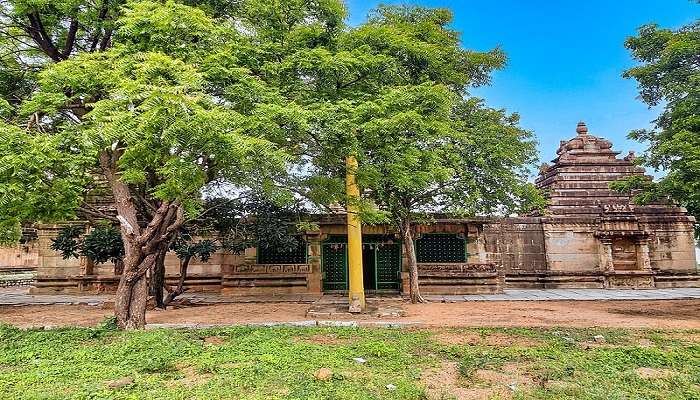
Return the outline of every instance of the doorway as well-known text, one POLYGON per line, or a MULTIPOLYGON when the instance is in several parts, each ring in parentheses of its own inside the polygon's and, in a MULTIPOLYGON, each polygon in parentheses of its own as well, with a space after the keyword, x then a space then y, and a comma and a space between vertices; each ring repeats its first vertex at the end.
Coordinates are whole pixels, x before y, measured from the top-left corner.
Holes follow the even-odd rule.
MULTIPOLYGON (((401 254, 401 244, 391 236, 379 235, 363 235, 363 283, 366 292, 398 292, 400 288, 401 254)), ((324 292, 348 291, 347 235, 335 235, 328 238, 322 245, 322 260, 323 288, 324 292)))

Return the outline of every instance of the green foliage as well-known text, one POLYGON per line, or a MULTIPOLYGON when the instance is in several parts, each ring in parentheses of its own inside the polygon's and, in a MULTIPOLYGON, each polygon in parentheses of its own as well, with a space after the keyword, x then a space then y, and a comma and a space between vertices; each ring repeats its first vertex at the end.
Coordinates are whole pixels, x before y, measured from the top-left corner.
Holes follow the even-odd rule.
POLYGON ((7 7, 14 18, 26 21, 38 14, 55 43, 69 42, 71 22, 80 22, 74 52, 58 60, 42 49, 54 64, 41 63, 26 84, 36 86, 30 99, 0 104, 9 117, 0 149, 0 219, 7 226, 36 221, 72 219, 101 171, 99 155, 115 157, 119 177, 139 198, 140 219, 149 220, 144 211, 162 201, 177 201, 184 205, 189 219, 210 219, 202 194, 215 193, 220 187, 261 192, 266 201, 250 200, 233 204, 239 211, 225 211, 219 224, 224 248, 238 249, 250 245, 294 247, 295 224, 309 224, 278 198, 281 186, 313 201, 316 205, 327 206, 344 202, 344 157, 353 153, 360 161, 359 179, 366 195, 358 204, 363 219, 369 223, 386 223, 398 214, 444 211, 466 214, 499 212, 526 209, 537 194, 524 180, 523 165, 532 161, 534 149, 530 134, 517 128, 517 116, 489 108, 468 96, 468 88, 489 83, 491 72, 506 65, 503 51, 474 52, 463 48, 459 33, 450 28, 452 13, 446 9, 382 6, 373 12, 367 23, 351 29, 344 25, 346 10, 341 0, 287 1, 110 1, 104 3, 15 0, 7 7), (90 51, 93 42, 109 36, 108 45, 90 51))
POLYGON ((97 264, 105 263, 109 261, 114 263, 121 259, 124 255, 124 247, 121 235, 118 229, 112 226, 101 224, 91 230, 88 234, 83 236, 86 227, 79 225, 70 225, 60 229, 56 238, 52 240, 51 248, 56 251, 62 254, 63 259, 76 258, 83 256, 87 257, 97 264))
POLYGON ((98 330, 109 331, 116 331, 118 328, 117 321, 115 316, 109 316, 104 319, 97 327, 98 330))
POLYGON ((359 162, 358 179, 364 194, 357 204, 363 222, 373 224, 392 222, 405 217, 419 218, 424 212, 447 212, 459 214, 526 212, 542 205, 542 196, 528 183, 526 166, 535 160, 536 149, 532 134, 518 128, 518 116, 486 107, 481 101, 467 96, 470 87, 488 84, 491 71, 505 66, 505 55, 498 49, 483 53, 462 49, 459 33, 449 28, 452 18, 450 10, 400 6, 381 6, 371 14, 367 23, 339 34, 334 45, 301 50, 285 59, 279 70, 282 94, 295 99, 296 104, 282 109, 266 109, 266 115, 258 115, 269 131, 284 127, 278 137, 291 137, 300 146, 291 150, 304 156, 295 161, 301 164, 299 182, 307 188, 304 194, 318 204, 329 205, 346 202, 344 192, 345 156, 354 154, 359 162), (296 112, 299 103, 312 112, 296 112))
POLYGON ((320 226, 318 223, 307 221, 302 221, 298 223, 297 222, 296 227, 297 231, 302 233, 307 232, 319 232, 320 230, 320 226))
POLYGON ((61 253, 63 259, 76 258, 80 257, 81 245, 79 240, 84 231, 84 226, 72 225, 60 229, 55 239, 52 239, 51 249, 61 253))
POLYGON ((21 226, 16 219, 9 218, 5 220, 0 220, 0 244, 13 244, 20 240, 21 236, 21 226))
MULTIPOLYGON (((203 207, 202 192, 218 185, 240 188, 270 186, 270 180, 283 175, 290 156, 265 137, 274 135, 262 128, 251 114, 282 100, 269 85, 275 76, 264 73, 281 61, 252 47, 254 29, 242 33, 231 13, 238 13, 236 21, 253 21, 254 8, 231 5, 225 13, 222 4, 211 2, 198 7, 177 2, 132 1, 123 6, 121 1, 89 2, 17 1, 5 5, 7 13, 20 22, 40 18, 56 46, 71 35, 68 26, 78 21, 75 50, 70 57, 53 57, 48 50, 39 45, 45 60, 35 66, 25 80, 28 85, 37 82, 31 98, 1 99, 0 115, 7 116, 0 130, 0 220, 7 228, 38 221, 46 222, 72 219, 103 171, 100 154, 115 158, 120 180, 128 185, 131 193, 140 193, 144 200, 134 198, 142 211, 162 201, 175 201, 183 205, 189 218, 195 218, 203 207), (108 46, 90 51, 92 41, 107 38, 108 46)), ((299 3, 299 24, 305 24, 309 15, 330 16, 322 9, 333 10, 332 1, 314 5, 299 3)), ((285 136, 277 142, 288 143, 285 136)))
POLYGON ((699 368, 695 331, 684 332, 607 329, 483 329, 422 330, 331 328, 262 328, 240 327, 222 329, 117 331, 107 321, 97 328, 41 329, 24 330, 0 324, 0 364, 3 374, 0 384, 0 396, 4 398, 51 399, 109 398, 114 399, 150 398, 155 399, 421 399, 427 398, 425 376, 433 376, 432 384, 446 385, 446 399, 452 390, 463 393, 476 388, 481 393, 502 393, 504 386, 517 381, 512 397, 519 399, 689 399, 696 398, 699 368), (659 377, 643 378, 637 374, 637 368, 651 368, 669 372, 659 377), (320 367, 333 370, 332 380, 320 381, 312 376, 320 367), (477 342, 468 344, 444 344, 444 337, 477 338, 477 342), (456 361, 463 375, 458 379, 442 368, 456 361), (109 382, 131 377, 133 383, 117 388, 109 387, 109 382), (594 334, 603 334, 609 341, 604 344, 590 343, 594 334), (653 340, 651 347, 639 347, 639 339, 653 340), (204 342, 205 337, 218 337, 220 344, 204 342), (352 357, 364 357, 368 362, 359 366, 352 357), (492 381, 478 379, 490 373, 496 378, 492 381), (387 384, 397 385, 396 391, 387 390, 387 384))
POLYGON ((640 27, 638 36, 629 38, 624 44, 641 64, 624 72, 625 77, 635 79, 638 83, 641 99, 650 106, 663 105, 663 112, 654 122, 654 130, 639 130, 631 132, 629 137, 648 144, 647 150, 638 160, 640 164, 667 172, 657 183, 635 178, 613 185, 616 190, 634 191, 636 202, 641 203, 670 199, 686 207, 696 218, 700 217, 700 116, 700 66, 696 60, 700 51, 700 20, 676 30, 664 29, 652 24, 640 27))
POLYGON ((85 172, 90 169, 93 154, 75 137, 68 132, 51 135, 32 135, 21 129, 0 122, 0 220, 18 223, 26 221, 52 221, 69 219, 74 217, 76 209, 82 198, 84 188, 93 179, 85 172))
POLYGON ((527 173, 526 166, 535 161, 536 149, 531 133, 518 128, 518 116, 484 106, 481 101, 467 96, 467 87, 488 84, 490 72, 505 65, 505 56, 497 49, 487 53, 475 53, 460 48, 459 34, 447 28, 452 16, 448 10, 410 7, 380 7, 367 24, 348 35, 348 40, 357 45, 361 43, 394 58, 399 71, 388 89, 374 99, 357 106, 354 115, 360 183, 377 206, 390 212, 393 221, 405 220, 415 213, 439 211, 462 215, 520 212, 527 211, 540 202, 540 195, 526 181, 527 173))
POLYGON ((81 251, 83 255, 89 258, 98 264, 110 261, 114 263, 119 260, 124 256, 124 247, 121 235, 118 229, 112 226, 98 226, 90 231, 84 238, 82 244, 81 251))
POLYGON ((309 220, 307 213, 298 200, 283 198, 272 200, 267 196, 254 192, 248 192, 236 199, 215 198, 207 200, 206 207, 207 211, 198 223, 203 228, 207 227, 216 234, 224 248, 235 253, 239 253, 250 247, 273 247, 285 251, 290 251, 297 248, 299 239, 298 235, 300 231, 311 230, 318 230, 318 226, 309 220))
POLYGON ((198 258, 204 262, 208 261, 211 256, 218 248, 214 241, 210 240, 202 240, 194 242, 185 240, 181 237, 172 246, 179 259, 192 258, 198 258))
POLYGON ((117 21, 119 30, 120 40, 137 50, 147 52, 155 49, 171 56, 186 60, 209 55, 213 52, 216 47, 224 44, 233 32, 227 25, 231 23, 213 18, 203 10, 173 1, 160 2, 156 1, 129 1, 122 17, 117 21))

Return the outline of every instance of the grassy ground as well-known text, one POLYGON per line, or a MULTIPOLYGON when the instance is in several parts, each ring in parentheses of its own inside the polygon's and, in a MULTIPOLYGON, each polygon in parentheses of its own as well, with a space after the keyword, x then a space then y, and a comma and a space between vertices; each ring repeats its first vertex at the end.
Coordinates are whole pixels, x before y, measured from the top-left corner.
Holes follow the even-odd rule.
POLYGON ((700 399, 700 332, 581 329, 482 329, 412 330, 336 328, 237 328, 198 330, 159 330, 124 333, 106 327, 44 330, 23 330, 0 325, 0 399, 402 399, 508 398, 521 399, 700 399), (333 371, 329 380, 320 380, 313 376, 322 367, 333 371), (594 335, 604 335, 605 343, 592 341, 594 335), (354 357, 366 358, 365 364, 352 361, 354 357))

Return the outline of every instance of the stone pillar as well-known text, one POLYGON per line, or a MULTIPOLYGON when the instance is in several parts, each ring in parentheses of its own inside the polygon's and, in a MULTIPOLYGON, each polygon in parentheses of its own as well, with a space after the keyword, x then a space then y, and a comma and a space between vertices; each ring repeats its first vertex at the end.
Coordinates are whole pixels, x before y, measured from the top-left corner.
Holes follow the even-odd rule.
POLYGON ((321 251, 321 245, 322 237, 319 232, 308 232, 305 236, 308 248, 308 253, 307 262, 310 267, 310 273, 307 279, 307 288, 309 293, 316 294, 322 294, 321 251))
POLYGON ((600 267, 601 271, 606 272, 614 272, 613 260, 612 249, 612 238, 600 238, 601 246, 602 250, 600 253, 600 267))
POLYGON ((82 255, 79 259, 80 263, 81 275, 93 275, 94 271, 94 263, 90 258, 83 256, 82 255))
POLYGON ((649 238, 640 238, 637 243, 636 247, 637 265, 637 269, 644 271, 651 271, 651 267, 649 251, 649 238))
POLYGON ((257 250, 256 246, 251 248, 246 248, 244 251, 244 264, 246 265, 257 264, 257 250))
POLYGON ((487 262, 487 257, 485 245, 485 241, 483 237, 483 229, 476 225, 471 224, 468 225, 466 230, 467 234, 466 241, 467 239, 467 251, 468 257, 467 262, 476 263, 483 263, 487 262))

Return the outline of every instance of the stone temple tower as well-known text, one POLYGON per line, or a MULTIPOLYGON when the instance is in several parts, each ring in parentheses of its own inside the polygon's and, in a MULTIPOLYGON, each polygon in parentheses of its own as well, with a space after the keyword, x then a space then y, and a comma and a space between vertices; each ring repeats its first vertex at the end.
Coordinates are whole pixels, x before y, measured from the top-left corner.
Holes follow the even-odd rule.
POLYGON ((590 279, 590 286, 597 287, 602 278, 604 287, 653 287, 696 286, 700 281, 695 258, 693 230, 695 220, 682 208, 660 203, 641 206, 634 204, 628 194, 616 192, 610 189, 611 182, 631 176, 644 176, 645 169, 634 164, 634 153, 618 159, 619 152, 612 151, 612 142, 589 134, 585 123, 579 122, 575 137, 561 142, 552 166, 543 165, 535 186, 545 191, 549 202, 542 220, 544 233, 547 268, 550 272, 557 271, 582 285, 590 279))

